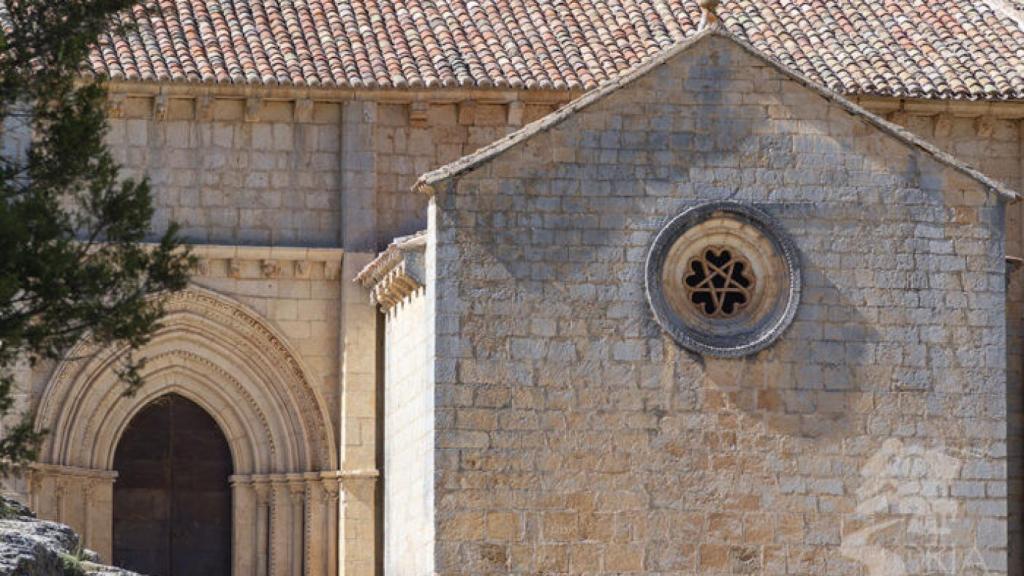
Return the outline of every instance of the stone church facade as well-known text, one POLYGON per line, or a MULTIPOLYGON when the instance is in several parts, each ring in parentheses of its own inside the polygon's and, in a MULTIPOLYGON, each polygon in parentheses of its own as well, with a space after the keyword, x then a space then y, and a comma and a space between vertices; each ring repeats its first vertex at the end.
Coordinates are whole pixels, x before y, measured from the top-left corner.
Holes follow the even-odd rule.
MULTIPOLYGON (((154 187, 157 231, 177 220, 199 259, 191 288, 169 299, 166 324, 147 349, 147 384, 132 398, 121 397, 111 366, 122 350, 94 350, 84 341, 61 364, 24 372, 21 401, 48 433, 38 463, 8 485, 43 517, 72 524, 90 547, 113 561, 159 547, 173 564, 175 550, 147 509, 172 508, 218 529, 210 532, 211 574, 256 575, 566 573, 739 574, 1012 574, 1019 568, 1021 320, 1021 214, 1013 190, 1024 186, 1024 74, 1013 46, 1024 46, 1023 16, 1010 3, 942 3, 960 25, 985 26, 1012 49, 1001 57, 968 45, 977 68, 935 87, 890 61, 872 88, 865 63, 837 64, 833 44, 821 44, 830 66, 807 63, 790 43, 765 41, 765 29, 807 40, 779 7, 780 22, 750 20, 752 2, 722 6, 722 28, 697 32, 697 5, 610 3, 637 12, 624 22, 585 2, 593 26, 558 37, 557 17, 509 7, 528 40, 499 25, 503 13, 464 14, 514 38, 518 52, 458 35, 464 13, 442 14, 455 48, 423 32, 429 9, 398 10, 385 3, 297 3, 294 13, 263 3, 192 2, 190 15, 231 37, 250 24, 314 25, 350 52, 314 46, 314 34, 268 35, 246 50, 192 34, 179 7, 169 5, 134 37, 103 40, 91 65, 111 81, 109 143, 129 175, 148 175, 154 187), (754 272, 729 285, 746 296, 738 315, 792 309, 776 322, 751 315, 750 325, 768 326, 749 355, 695 351, 679 330, 729 324, 720 305, 714 322, 678 316, 678 302, 652 307, 648 262, 656 239, 682 213, 710 203, 753 227, 743 262, 754 272), (196 406, 212 419, 231 460, 223 488, 181 484, 173 448, 161 456, 146 452, 144 419, 172 422, 178 405, 196 406), (168 37, 202 47, 208 61, 166 56, 168 37), (352 38, 383 23, 408 32, 375 45, 352 38), (464 55, 466 69, 439 65, 435 46, 464 55), (797 254, 791 278, 771 247, 786 244, 797 254), (156 469, 167 474, 159 487, 133 471, 156 469), (181 496, 217 504, 190 511, 181 496)), ((184 445, 217 445, 181 422, 184 445)), ((723 257, 723 239, 704 265, 723 257)))

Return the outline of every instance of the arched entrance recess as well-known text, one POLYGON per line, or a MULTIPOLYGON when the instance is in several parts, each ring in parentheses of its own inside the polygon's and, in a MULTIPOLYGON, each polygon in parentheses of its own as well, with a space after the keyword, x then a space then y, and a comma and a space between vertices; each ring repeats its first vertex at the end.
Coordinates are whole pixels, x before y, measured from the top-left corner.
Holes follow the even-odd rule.
POLYGON ((113 465, 119 476, 114 486, 113 509, 113 563, 120 567, 153 576, 189 576, 194 575, 225 576, 231 573, 231 496, 229 481, 231 473, 231 455, 227 440, 212 417, 196 404, 177 394, 168 394, 153 401, 132 418, 117 446, 113 465))
POLYGON ((338 473, 337 460, 329 416, 312 374, 278 331, 251 309, 209 290, 193 287, 168 297, 163 326, 140 354, 148 359, 142 371, 145 383, 135 395, 127 398, 115 372, 125 349, 98 350, 87 342, 80 343, 57 368, 43 396, 37 414, 37 428, 48 430, 32 480, 32 502, 42 516, 66 522, 82 532, 87 546, 111 557, 113 462, 118 441, 133 416, 158 397, 174 393, 194 402, 213 418, 227 439, 232 454, 233 574, 238 575, 330 574, 336 563, 338 473))

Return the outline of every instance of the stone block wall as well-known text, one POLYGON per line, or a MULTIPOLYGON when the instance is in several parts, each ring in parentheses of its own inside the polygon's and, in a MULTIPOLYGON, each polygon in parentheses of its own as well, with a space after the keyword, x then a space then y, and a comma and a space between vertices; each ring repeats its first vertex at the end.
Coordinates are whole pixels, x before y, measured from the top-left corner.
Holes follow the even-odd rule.
POLYGON ((438 574, 537 573, 764 574, 1007 574, 1006 490, 1004 206, 975 182, 875 129, 722 38, 713 35, 635 82, 460 178, 451 189, 438 186, 436 232, 436 568, 438 574), (753 357, 735 360, 709 359, 684 352, 656 326, 644 298, 643 265, 652 238, 669 219, 696 202, 725 199, 756 204, 779 220, 801 253, 805 291, 794 323, 778 343, 753 357))
POLYGON ((408 192, 420 174, 459 158, 495 141, 527 123, 550 113, 559 102, 495 104, 477 104, 474 100, 461 103, 454 102, 399 104, 382 103, 377 105, 376 121, 373 127, 373 146, 377 160, 376 191, 379 236, 377 245, 384 246, 395 236, 407 235, 423 229, 426 221, 426 197, 408 192))
POLYGON ((322 395, 328 405, 335 430, 339 425, 339 381, 337 356, 340 319, 338 303, 341 289, 340 270, 343 256, 339 250, 294 250, 273 254, 265 250, 198 247, 195 251, 200 258, 200 266, 192 278, 195 284, 233 298, 252 309, 278 329, 315 375, 322 395))
POLYGON ((341 202, 339 191, 340 151, 339 104, 317 104, 306 122, 295 121, 292 102, 269 102, 246 119, 245 100, 215 100, 207 119, 192 110, 197 104, 190 99, 172 100, 175 105, 159 116, 148 109, 153 99, 128 98, 119 116, 111 119, 108 139, 116 159, 126 167, 125 175, 147 174, 154 190, 156 229, 163 230, 171 219, 181 224, 185 238, 196 243, 266 245, 338 246, 339 238, 341 202))
POLYGON ((430 336, 427 315, 427 297, 422 289, 388 311, 385 345, 387 350, 385 373, 385 471, 385 517, 384 569, 386 574, 429 574, 433 563, 433 474, 434 398, 429 369, 430 336))
MULTIPOLYGON (((1024 190, 1024 122, 1013 104, 993 103, 984 109, 976 105, 958 106, 956 112, 924 113, 897 112, 887 114, 888 119, 905 127, 986 173, 1019 191, 1024 190)), ((1024 447, 1024 279, 1020 268, 1012 268, 1008 272, 1007 301, 1008 367, 1007 380, 1009 512, 1010 573, 1024 572, 1024 447)), ((1006 207, 1006 251, 1009 256, 1021 258, 1024 254, 1024 224, 1021 203, 1006 207)))

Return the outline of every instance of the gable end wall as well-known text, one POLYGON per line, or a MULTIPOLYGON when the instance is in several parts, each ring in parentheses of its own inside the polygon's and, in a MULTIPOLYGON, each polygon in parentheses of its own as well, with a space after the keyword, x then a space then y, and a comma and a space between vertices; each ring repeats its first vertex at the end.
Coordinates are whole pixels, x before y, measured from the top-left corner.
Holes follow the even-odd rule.
POLYGON ((435 487, 436 569, 439 574, 566 572, 573 573, 862 574, 890 553, 915 569, 928 560, 961 562, 956 573, 1006 574, 1004 206, 975 182, 890 138, 718 37, 710 37, 636 82, 459 179, 436 200, 436 415, 435 487), (779 220, 801 253, 805 291, 795 322, 775 346, 744 360, 701 358, 682 351, 655 325, 644 298, 643 265, 652 238, 670 218, 697 202, 725 199, 756 204, 779 220), (910 469, 922 462, 940 482, 922 489, 910 469), (919 492, 896 498, 893 487, 919 492))

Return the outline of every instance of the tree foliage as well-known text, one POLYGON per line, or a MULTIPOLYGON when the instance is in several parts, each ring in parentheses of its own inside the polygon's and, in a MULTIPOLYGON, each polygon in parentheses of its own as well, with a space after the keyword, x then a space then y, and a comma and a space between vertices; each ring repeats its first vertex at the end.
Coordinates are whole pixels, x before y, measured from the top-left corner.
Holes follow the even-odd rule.
POLYGON ((98 36, 117 24, 116 14, 133 4, 128 0, 0 0, 0 120, 3 126, 3 157, 0 161, 0 416, 8 420, 0 443, 0 467, 32 459, 42 431, 34 431, 28 413, 15 418, 15 370, 47 360, 59 360, 79 338, 88 337, 101 345, 123 345, 127 350, 118 369, 129 393, 140 384, 139 369, 144 359, 132 354, 152 336, 163 313, 160 294, 185 287, 191 260, 173 225, 154 243, 147 244, 153 212, 150 188, 145 180, 124 179, 104 140, 107 129, 105 89, 101 81, 85 79, 82 66, 98 36), (18 133, 29 135, 20 146, 16 145, 18 133))

